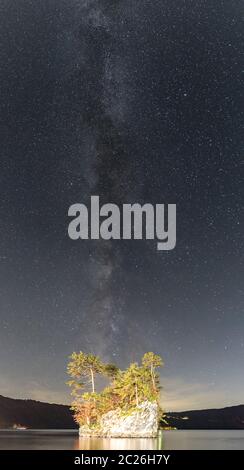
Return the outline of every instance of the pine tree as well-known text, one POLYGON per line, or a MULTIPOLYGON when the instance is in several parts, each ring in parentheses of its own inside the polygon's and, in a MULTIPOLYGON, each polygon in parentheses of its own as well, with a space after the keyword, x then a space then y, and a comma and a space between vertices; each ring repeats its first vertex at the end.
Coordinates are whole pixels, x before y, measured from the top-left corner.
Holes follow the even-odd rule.
POLYGON ((69 375, 74 379, 70 381, 69 380, 68 385, 73 386, 76 394, 77 391, 90 385, 92 393, 95 393, 95 375, 104 373, 104 365, 101 361, 99 357, 92 354, 86 354, 80 351, 78 354, 74 352, 71 356, 71 360, 68 365, 67 371, 69 375))
POLYGON ((162 358, 158 355, 157 355, 152 352, 149 352, 145 353, 142 359, 142 366, 150 371, 152 386, 153 390, 156 394, 159 390, 159 378, 157 373, 156 372, 156 368, 162 367, 163 366, 163 362, 162 358))

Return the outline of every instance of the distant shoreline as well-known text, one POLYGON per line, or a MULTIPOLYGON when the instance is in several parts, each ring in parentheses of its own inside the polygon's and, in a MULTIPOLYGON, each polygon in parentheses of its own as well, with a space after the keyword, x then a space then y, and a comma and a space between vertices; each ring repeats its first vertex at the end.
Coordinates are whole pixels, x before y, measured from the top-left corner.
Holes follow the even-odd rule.
MULTIPOLYGON (((69 406, 65 405, 46 403, 33 400, 26 400, 9 398, 0 396, 0 408, 1 424, 0 433, 9 432, 22 433, 31 432, 35 433, 40 432, 53 434, 55 431, 59 433, 78 434, 78 427, 75 423, 69 406), (27 428, 25 429, 17 429, 19 428, 27 428)), ((168 425, 162 423, 162 427, 177 428, 177 430, 244 430, 244 404, 220 409, 197 410, 178 412, 171 412, 165 413, 165 419, 168 425)))

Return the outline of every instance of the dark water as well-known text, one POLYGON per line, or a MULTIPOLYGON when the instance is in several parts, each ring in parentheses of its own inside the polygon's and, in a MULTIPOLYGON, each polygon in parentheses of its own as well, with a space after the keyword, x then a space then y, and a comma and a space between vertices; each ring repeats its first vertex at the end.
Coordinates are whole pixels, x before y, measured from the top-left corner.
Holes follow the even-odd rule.
POLYGON ((164 431, 160 433, 157 439, 116 439, 80 438, 75 431, 30 431, 0 431, 0 449, 13 450, 21 449, 26 450, 40 450, 51 449, 59 450, 63 449, 72 450, 107 450, 112 449, 123 450, 157 450, 164 449, 168 450, 181 449, 194 449, 199 450, 203 449, 224 450, 233 450, 244 449, 244 431, 233 430, 221 431, 197 431, 164 431))

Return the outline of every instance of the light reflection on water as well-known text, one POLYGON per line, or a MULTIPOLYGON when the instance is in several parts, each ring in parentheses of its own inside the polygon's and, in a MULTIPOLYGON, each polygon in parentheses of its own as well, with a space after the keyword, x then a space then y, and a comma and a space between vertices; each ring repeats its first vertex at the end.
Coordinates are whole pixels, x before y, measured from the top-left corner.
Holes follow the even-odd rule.
POLYGON ((151 439, 147 438, 143 438, 139 439, 135 438, 113 438, 109 439, 103 438, 84 438, 80 437, 78 441, 75 444, 75 450, 100 450, 104 449, 109 450, 156 450, 163 449, 163 435, 160 431, 158 438, 151 439))
POLYGON ((77 431, 34 430, 18 431, 11 430, 7 431, 0 430, 0 450, 78 450, 129 450, 133 451, 140 450, 200 450, 204 449, 219 450, 244 450, 244 430, 230 430, 222 431, 208 430, 204 431, 200 430, 164 431, 159 434, 158 438, 154 439, 124 439, 79 438, 77 431))

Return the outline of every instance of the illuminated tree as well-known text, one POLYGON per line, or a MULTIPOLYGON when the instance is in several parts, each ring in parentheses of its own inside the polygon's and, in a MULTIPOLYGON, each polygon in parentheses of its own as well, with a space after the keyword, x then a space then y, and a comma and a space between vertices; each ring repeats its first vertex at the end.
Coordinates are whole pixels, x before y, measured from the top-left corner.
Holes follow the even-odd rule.
POLYGON ((163 362, 162 358, 158 355, 157 355, 152 352, 148 352, 146 353, 145 353, 142 359, 142 365, 145 369, 149 369, 152 383, 153 391, 158 393, 159 389, 159 377, 157 373, 156 374, 156 369, 163 366, 163 362))
POLYGON ((104 373, 104 365, 101 361, 99 357, 92 354, 86 354, 82 352, 76 353, 74 352, 71 356, 71 361, 69 362, 67 370, 69 375, 74 379, 70 381, 69 380, 68 385, 74 387, 75 395, 78 390, 83 388, 91 386, 92 393, 95 393, 95 375, 104 373))
POLYGON ((71 355, 67 370, 72 379, 68 383, 72 388, 72 395, 76 397, 72 405, 72 409, 75 413, 75 420, 80 425, 96 426, 99 422, 100 417, 109 411, 114 410, 119 408, 127 413, 135 409, 142 403, 146 401, 153 402, 157 402, 159 407, 159 399, 160 387, 159 376, 157 369, 163 365, 161 357, 151 352, 147 353, 143 356, 141 366, 136 363, 131 363, 127 369, 123 371, 113 364, 104 364, 98 356, 79 352, 71 355), (96 393, 95 388, 95 377, 99 374, 108 378, 111 382, 100 393, 96 393))

